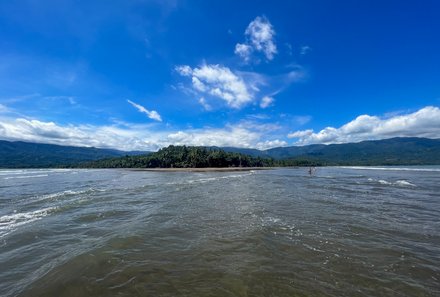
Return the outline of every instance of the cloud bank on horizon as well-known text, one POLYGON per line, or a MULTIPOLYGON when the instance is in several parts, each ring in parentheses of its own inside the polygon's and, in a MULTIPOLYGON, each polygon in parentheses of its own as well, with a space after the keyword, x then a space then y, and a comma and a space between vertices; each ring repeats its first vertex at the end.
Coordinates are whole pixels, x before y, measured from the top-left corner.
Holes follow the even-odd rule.
POLYGON ((296 145, 321 144, 346 143, 351 142, 359 142, 365 140, 373 140, 397 137, 413 137, 440 138, 440 109, 437 107, 429 106, 412 113, 383 118, 376 116, 362 115, 338 128, 331 127, 327 127, 315 133, 312 129, 297 131, 288 134, 288 138, 297 138, 296 145))
POLYGON ((440 41, 432 37, 440 30, 440 21, 433 12, 440 6, 434 3, 428 5, 400 4, 401 11, 412 17, 409 23, 387 13, 394 6, 387 4, 356 5, 343 1, 344 10, 338 9, 339 4, 325 8, 325 17, 311 4, 282 3, 277 5, 254 3, 245 10, 234 10, 227 22, 217 12, 237 4, 222 1, 199 5, 197 11, 187 2, 115 1, 112 5, 45 0, 37 7, 27 0, 19 4, 13 2, 0 2, 0 24, 2 28, 0 50, 0 139, 80 146, 90 146, 128 150, 156 150, 167 145, 229 146, 264 149, 280 146, 355 142, 396 137, 417 137, 440 138, 440 84, 432 78, 440 77, 440 41), (396 24, 395 31, 387 26, 390 22, 396 24), (369 26, 373 15, 377 26, 369 26), (334 23, 333 18, 338 18, 343 26, 334 23), (424 52, 415 58, 413 52, 424 52), (81 14, 83 23, 76 22, 81 14))
MULTIPOLYGON (((21 140, 33 142, 79 146, 89 146, 127 150, 141 150, 154 151, 169 145, 218 146, 230 146, 244 148, 256 148, 261 150, 288 145, 286 141, 277 139, 271 140, 265 140, 281 127, 274 125, 260 125, 250 122, 243 122, 221 128, 212 128, 177 130, 163 130, 157 131, 146 125, 114 125, 104 126, 82 125, 75 126, 71 125, 63 126, 50 122, 20 118, 3 118, 0 124, 0 138, 13 141, 21 140)), ((328 127, 316 133, 311 130, 300 130, 288 134, 287 138, 297 138, 295 145, 322 144, 357 142, 365 140, 373 140, 396 137, 415 137, 440 138, 440 108, 430 106, 411 113, 382 118, 377 116, 362 115, 338 128, 328 127)))

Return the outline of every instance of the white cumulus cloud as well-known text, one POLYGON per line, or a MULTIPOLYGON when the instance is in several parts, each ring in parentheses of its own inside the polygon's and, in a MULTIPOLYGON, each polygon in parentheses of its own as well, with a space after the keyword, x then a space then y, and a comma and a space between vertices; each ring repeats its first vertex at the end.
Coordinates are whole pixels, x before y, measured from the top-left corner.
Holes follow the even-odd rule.
POLYGON ((252 48, 250 45, 246 44, 237 43, 235 47, 234 53, 241 57, 245 62, 249 62, 252 54, 253 49, 252 48))
POLYGON ((313 130, 311 129, 306 129, 308 130, 304 130, 293 132, 288 134, 288 138, 303 138, 308 137, 313 134, 313 130))
POLYGON ((336 143, 357 142, 365 140, 372 140, 396 137, 415 137, 440 138, 440 108, 432 106, 428 106, 412 113, 384 118, 376 116, 362 115, 342 126, 338 128, 331 127, 327 127, 316 133, 312 130, 308 130, 298 131, 288 134, 288 138, 298 138, 296 144, 303 145, 321 143, 325 144, 336 143))
POLYGON ((285 141, 280 140, 276 139, 277 140, 265 140, 267 141, 257 143, 256 148, 260 150, 265 150, 276 147, 284 147, 288 145, 289 144, 285 141))
POLYGON ((127 100, 127 102, 137 109, 139 112, 144 113, 148 116, 148 118, 158 121, 162 121, 162 119, 160 115, 157 111, 154 110, 150 111, 141 105, 134 102, 130 100, 127 100))
POLYGON ((180 131, 167 135, 167 141, 174 144, 179 145, 206 146, 223 146, 246 147, 246 148, 255 147, 261 136, 258 132, 253 131, 239 127, 229 126, 229 127, 217 129, 213 128, 207 129, 200 129, 185 131, 180 131))
POLYGON ((274 39, 276 33, 272 25, 266 17, 258 16, 249 24, 245 31, 246 43, 237 43, 235 49, 235 53, 241 57, 247 63, 250 59, 252 52, 259 52, 263 53, 267 60, 272 60, 277 52, 277 48, 274 39))
POLYGON ((180 66, 176 66, 175 69, 177 72, 183 76, 191 76, 192 72, 192 68, 190 66, 186 65, 182 65, 180 66))
POLYGON ((248 103, 252 101, 253 97, 249 91, 245 81, 239 75, 234 73, 229 68, 217 64, 209 65, 205 64, 199 67, 193 68, 186 65, 176 67, 175 69, 181 76, 191 76, 192 85, 194 90, 224 100, 228 106, 239 109, 248 103))

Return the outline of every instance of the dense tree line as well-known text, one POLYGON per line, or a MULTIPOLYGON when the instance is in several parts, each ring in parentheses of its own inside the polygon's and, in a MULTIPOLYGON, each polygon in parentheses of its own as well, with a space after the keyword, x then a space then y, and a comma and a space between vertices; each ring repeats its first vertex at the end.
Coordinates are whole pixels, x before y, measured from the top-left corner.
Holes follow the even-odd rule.
POLYGON ((225 167, 264 167, 277 166, 277 164, 273 159, 269 158, 253 157, 239 153, 226 152, 220 149, 212 149, 201 147, 175 146, 172 145, 161 149, 157 152, 144 155, 134 156, 127 156, 116 158, 111 158, 85 163, 80 166, 86 168, 186 168, 225 167))
POLYGON ((440 164, 440 139, 408 138, 393 138, 391 139, 341 144, 297 146, 275 148, 263 151, 253 149, 233 148, 229 147, 221 148, 204 148, 180 147, 173 147, 157 153, 137 152, 125 152, 107 149, 61 146, 57 145, 21 142, 0 141, 0 168, 43 168, 52 167, 57 168, 76 167, 117 168, 140 167, 208 167, 253 166, 296 166, 371 165, 429 165, 440 164))

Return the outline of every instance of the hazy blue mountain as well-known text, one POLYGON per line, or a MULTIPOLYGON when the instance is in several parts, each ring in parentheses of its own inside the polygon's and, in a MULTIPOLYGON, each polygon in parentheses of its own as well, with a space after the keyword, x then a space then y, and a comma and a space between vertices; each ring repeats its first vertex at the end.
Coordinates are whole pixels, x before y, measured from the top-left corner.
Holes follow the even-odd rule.
POLYGON ((15 142, 0 140, 0 168, 15 168, 38 167, 55 167, 71 165, 86 161, 91 161, 106 158, 140 154, 146 152, 127 152, 109 149, 101 149, 90 147, 82 147, 64 146, 48 144, 32 143, 17 141, 15 142))
POLYGON ((440 139, 412 138, 391 138, 391 139, 368 141, 353 143, 322 145, 323 144, 302 146, 280 147, 262 151, 234 148, 224 148, 225 151, 229 151, 245 153, 251 152, 252 156, 269 157, 279 160, 284 159, 302 159, 319 161, 319 163, 330 165, 352 164, 355 165, 404 165, 416 164, 420 165, 427 164, 440 164, 440 139))
MULTIPOLYGON (((297 165, 314 163, 324 165, 423 165, 440 164, 440 139, 412 138, 393 138, 391 139, 341 144, 280 147, 267 150, 247 149, 228 147, 220 148, 227 152, 240 153, 254 157, 271 158, 284 161, 276 163, 282 166, 287 165, 297 165)), ((70 166, 84 162, 126 156, 141 155, 149 152, 127 152, 109 149, 104 149, 66 146, 21 142, 0 141, 0 168, 50 167, 57 167, 70 166)))

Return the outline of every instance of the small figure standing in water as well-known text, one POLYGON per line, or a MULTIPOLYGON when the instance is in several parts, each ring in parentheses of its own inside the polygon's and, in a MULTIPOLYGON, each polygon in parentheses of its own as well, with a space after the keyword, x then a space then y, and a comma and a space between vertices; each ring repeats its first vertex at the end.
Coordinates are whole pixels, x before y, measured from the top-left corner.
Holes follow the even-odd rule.
POLYGON ((314 175, 315 171, 316 170, 314 166, 310 166, 308 172, 310 177, 314 175))

